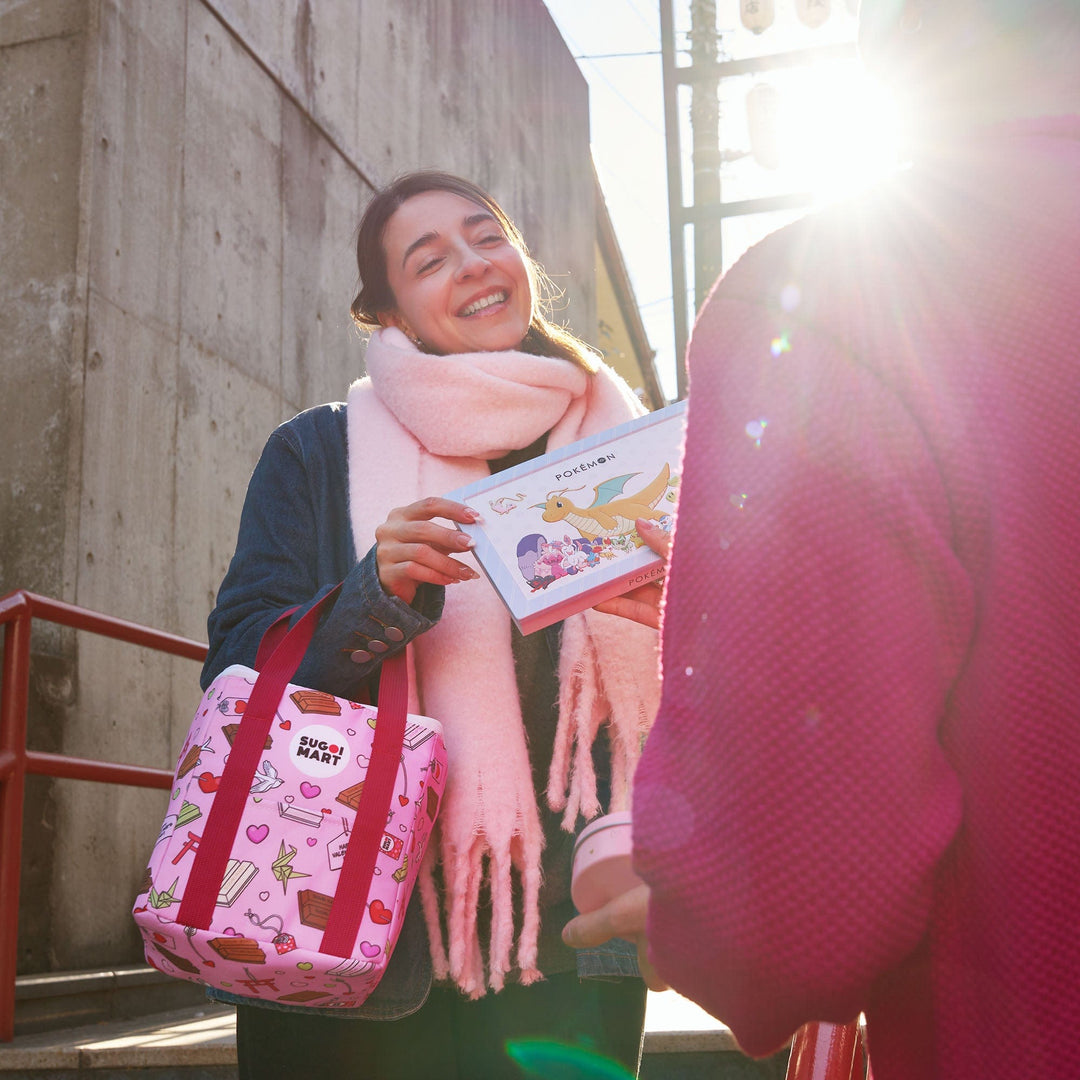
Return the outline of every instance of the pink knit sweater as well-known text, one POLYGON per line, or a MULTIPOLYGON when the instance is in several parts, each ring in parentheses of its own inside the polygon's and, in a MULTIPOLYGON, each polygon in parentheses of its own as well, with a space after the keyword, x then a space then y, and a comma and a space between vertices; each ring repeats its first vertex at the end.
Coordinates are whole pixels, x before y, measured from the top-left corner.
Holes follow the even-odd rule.
POLYGON ((747 254, 710 297, 691 339, 688 444, 663 627, 664 700, 636 777, 635 864, 653 887, 649 932, 656 968, 677 988, 729 1024, 748 1053, 769 1053, 809 1019, 844 1021, 866 1012, 875 1080, 973 1080, 1076 1075, 1080 1069, 1080 311, 1080 117, 1015 124, 954 149, 949 160, 912 171, 855 207, 838 207, 778 232, 747 254))

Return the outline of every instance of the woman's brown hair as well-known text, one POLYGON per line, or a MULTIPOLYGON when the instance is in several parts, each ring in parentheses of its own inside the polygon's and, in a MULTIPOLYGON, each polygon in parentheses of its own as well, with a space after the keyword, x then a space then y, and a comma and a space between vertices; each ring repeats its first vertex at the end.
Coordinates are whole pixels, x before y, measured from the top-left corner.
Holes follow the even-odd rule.
POLYGON ((528 353, 566 358, 592 374, 598 369, 597 358, 587 345, 568 330, 552 322, 548 315, 553 284, 530 254, 521 233, 496 201, 480 187, 462 178, 437 170, 424 170, 405 174, 374 195, 364 211, 357 231, 357 264, 361 287, 350 308, 353 319, 361 329, 372 331, 380 327, 379 314, 396 308, 396 302, 388 281, 383 236, 387 223, 399 207, 410 198, 428 191, 446 191, 471 201, 491 213, 525 261, 533 300, 530 325, 519 348, 528 353))

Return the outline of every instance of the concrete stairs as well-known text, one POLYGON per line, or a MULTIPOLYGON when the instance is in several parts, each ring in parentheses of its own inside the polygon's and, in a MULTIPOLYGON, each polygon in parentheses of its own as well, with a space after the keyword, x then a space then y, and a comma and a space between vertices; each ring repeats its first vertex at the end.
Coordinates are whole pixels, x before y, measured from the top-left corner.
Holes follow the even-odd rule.
MULTIPOLYGON (((206 1002, 199 987, 168 979, 152 969, 139 966, 99 972, 80 972, 20 978, 17 989, 16 1037, 13 1043, 0 1044, 0 1080, 117 1080, 122 1077, 143 1080, 234 1080, 237 1076, 233 1009, 206 1002)), ((783 1080, 786 1064, 784 1053, 764 1061, 752 1061, 740 1053, 726 1028, 692 1006, 671 1009, 682 1001, 671 995, 653 995, 647 1016, 641 1080, 783 1080), (672 1030, 672 1018, 689 1013, 691 1023, 700 1024, 703 1030, 672 1030)))

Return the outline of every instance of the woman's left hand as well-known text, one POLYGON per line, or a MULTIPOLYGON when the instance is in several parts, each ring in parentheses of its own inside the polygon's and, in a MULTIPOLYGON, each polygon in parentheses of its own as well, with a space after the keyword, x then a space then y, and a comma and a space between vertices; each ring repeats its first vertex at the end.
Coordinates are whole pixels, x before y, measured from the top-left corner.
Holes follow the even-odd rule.
POLYGON ((562 932, 563 941, 569 946, 576 948, 594 947, 616 937, 635 942, 637 946, 639 967, 643 978, 650 990, 659 991, 668 989, 667 985, 657 974, 647 957, 647 939, 645 933, 650 893, 649 886, 643 883, 613 899, 599 909, 576 917, 566 924, 562 932))
MULTIPOLYGON (((659 628, 660 603, 662 598, 665 578, 661 576, 622 595, 595 605, 596 611, 617 615, 654 628, 659 628)), ((670 536, 659 526, 647 519, 637 519, 635 526, 642 540, 657 554, 665 560, 665 573, 670 549, 670 536)))

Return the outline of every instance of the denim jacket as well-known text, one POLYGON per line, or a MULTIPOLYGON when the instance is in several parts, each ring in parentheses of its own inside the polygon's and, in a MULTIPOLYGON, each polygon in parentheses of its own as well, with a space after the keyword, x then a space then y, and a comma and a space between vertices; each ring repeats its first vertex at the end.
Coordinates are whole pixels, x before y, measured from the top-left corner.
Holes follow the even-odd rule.
MULTIPOLYGON (((309 409, 277 428, 271 435, 250 480, 240 522, 236 549, 208 621, 209 650, 202 674, 203 689, 229 664, 253 665, 264 631, 287 609, 297 607, 294 622, 337 583, 343 587, 330 612, 323 617, 293 681, 351 699, 375 688, 382 659, 399 651, 438 621, 443 608, 444 588, 421 583, 411 606, 384 592, 378 579, 374 546, 358 561, 348 511, 348 466, 345 403, 334 403, 309 409)), ((361 1007, 330 1015, 383 1019, 401 1018, 421 1007, 432 983, 432 968, 418 894, 414 894, 391 962, 377 987, 361 1007)), ((619 943, 578 957, 579 975, 610 977, 637 974, 636 963, 619 943)), ((311 1011, 210 991, 216 1000, 303 1012, 311 1011)), ((557 631, 549 635, 557 650, 557 631)))

